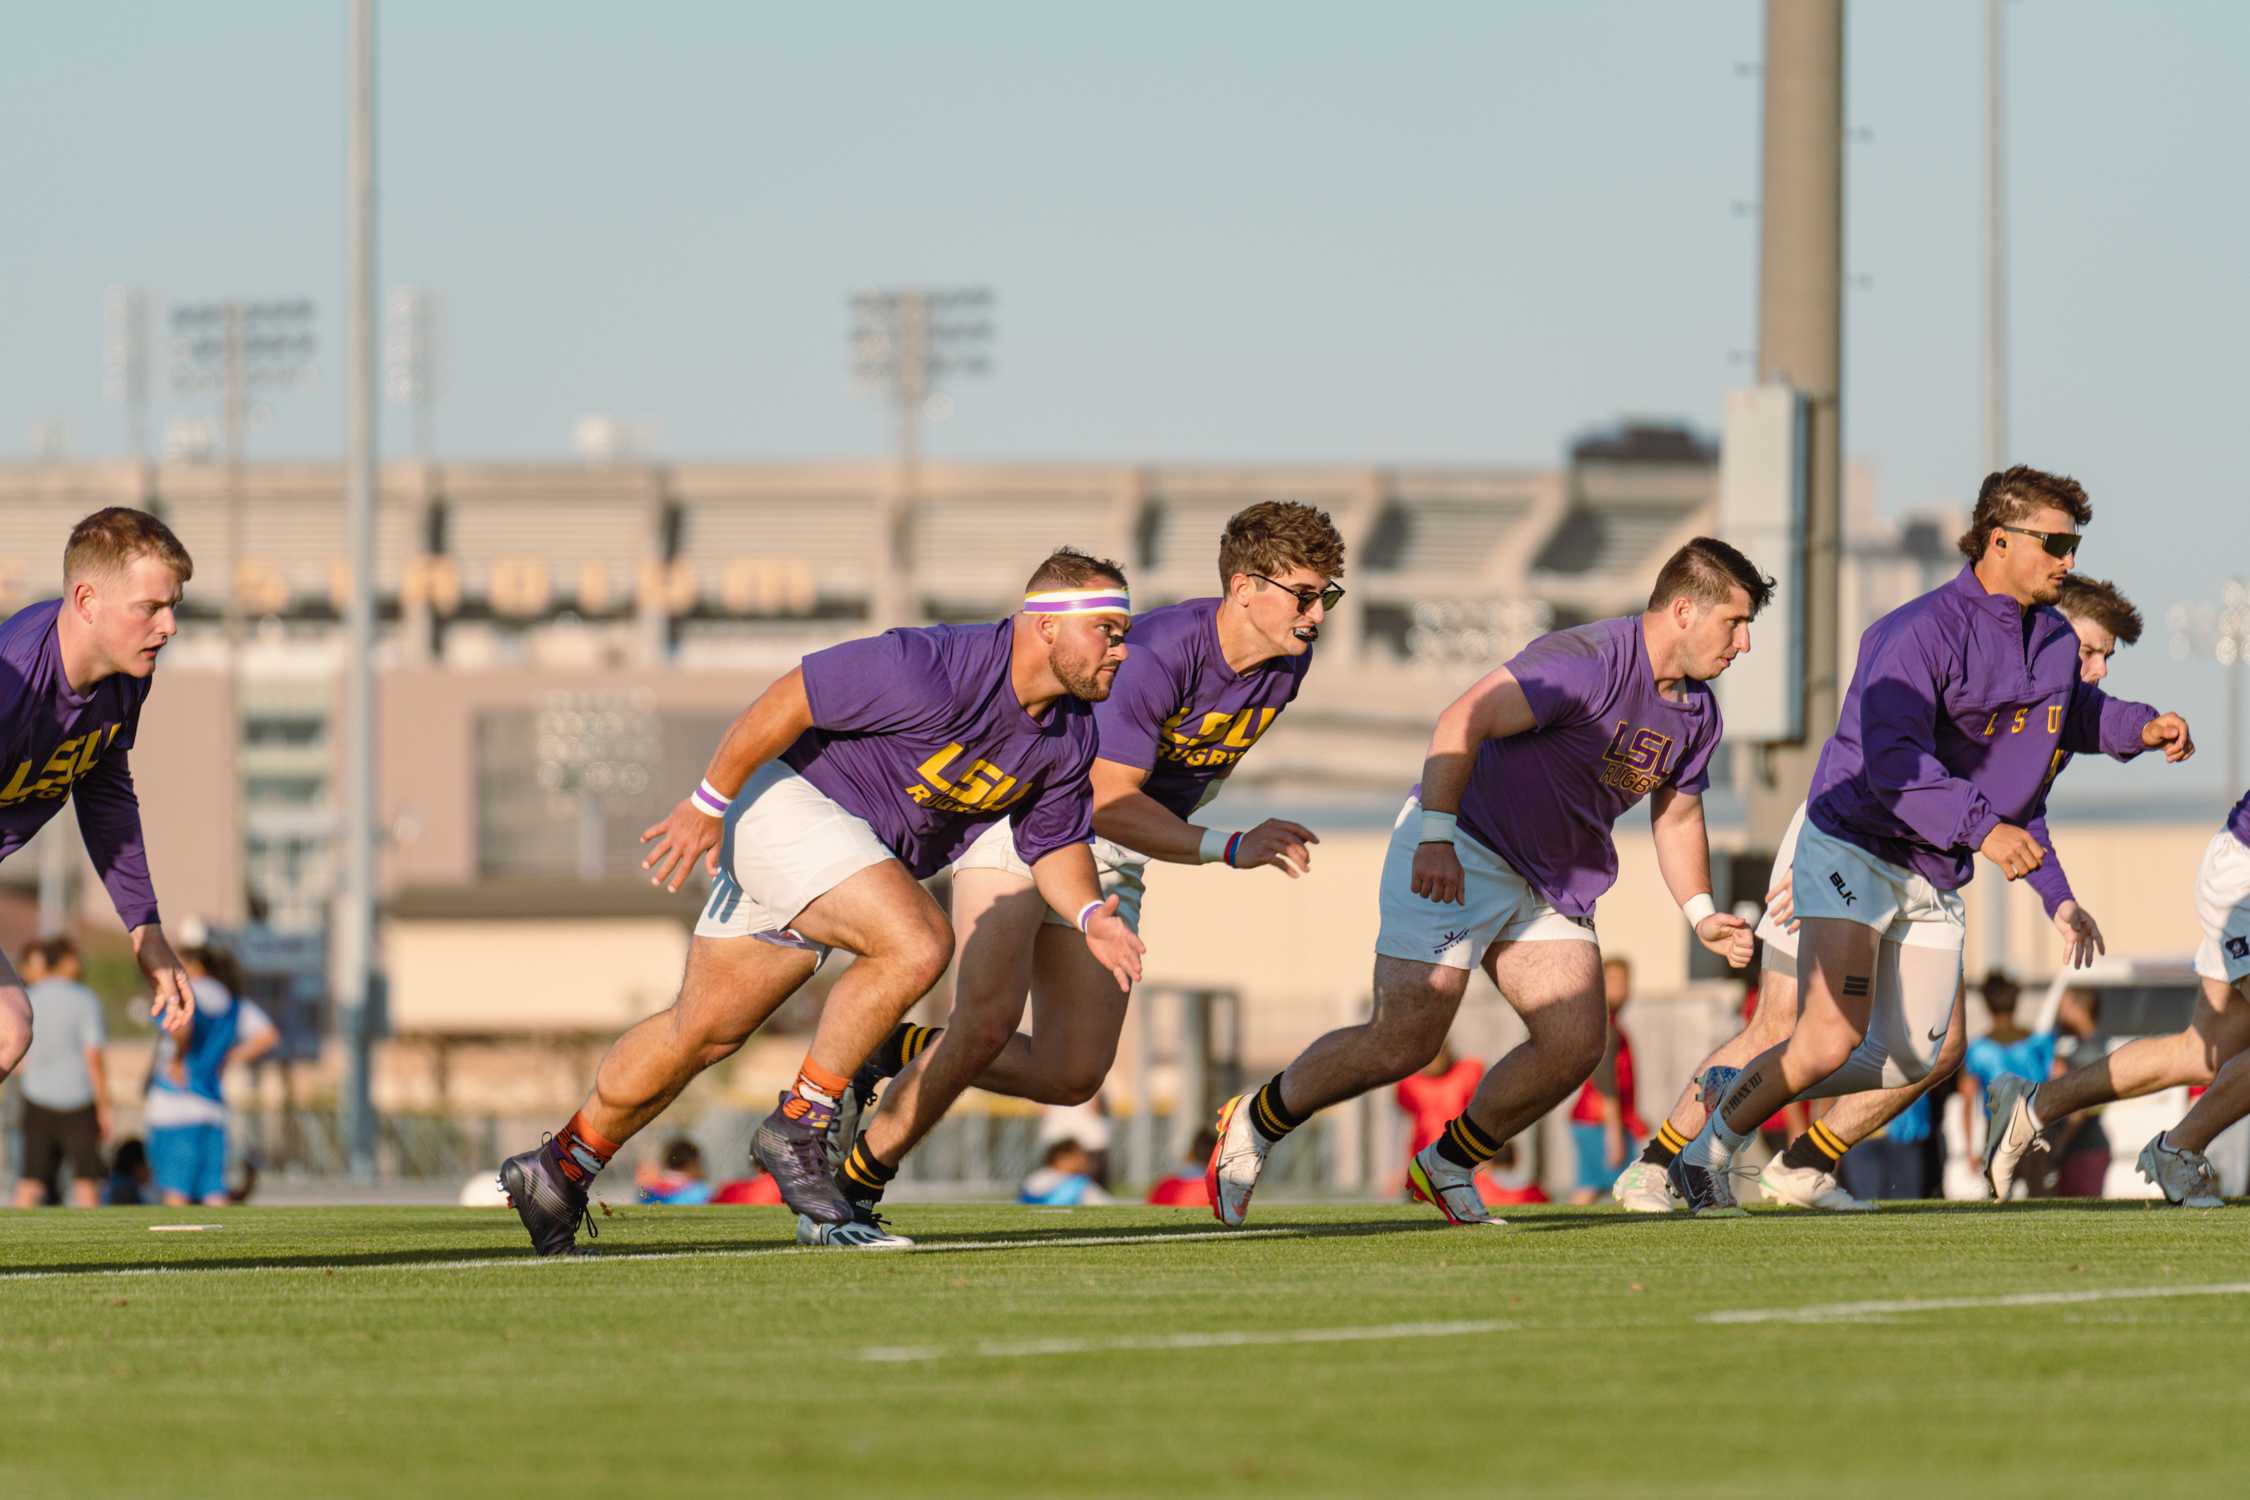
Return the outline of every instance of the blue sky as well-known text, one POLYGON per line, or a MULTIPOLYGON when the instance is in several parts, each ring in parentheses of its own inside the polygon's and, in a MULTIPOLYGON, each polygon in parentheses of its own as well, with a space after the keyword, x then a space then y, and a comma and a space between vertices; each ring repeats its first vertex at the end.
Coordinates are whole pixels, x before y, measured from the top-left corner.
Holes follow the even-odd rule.
MULTIPOLYGON (((1630 411, 1711 424, 1755 341, 1758 3, 1133 6, 390 3, 381 6, 382 276, 443 291, 450 315, 439 450, 458 457, 560 455, 584 413, 655 422, 668 455, 853 455, 883 450, 885 412, 846 379, 846 294, 861 285, 976 281, 998 290, 995 375, 961 387, 930 448, 956 456, 1552 462, 1573 430, 1630 411)), ((2250 318, 2241 247, 2250 234, 2237 148, 2250 134, 2250 6, 2027 0, 2012 5, 2015 453, 2083 478, 2100 508, 2084 567, 2114 576, 2156 616, 2244 565, 2250 506, 2232 451, 2250 318)), ((59 421, 77 453, 120 452, 124 417, 102 399, 102 297, 111 284, 139 284, 164 298, 304 294, 320 303, 322 354, 312 381, 278 396, 253 442, 265 454, 331 455, 341 446, 343 4, 13 6, 0 65, 0 455, 29 453, 40 426, 59 421)), ((1897 0, 1853 7, 1848 65, 1849 168, 1847 448, 1877 463, 1891 509, 1969 494, 1980 472, 1982 6, 1963 0, 1897 0)), ((2216 673, 2165 664, 2161 627, 2122 666, 2119 686, 2214 703, 2216 673)), ((165 392, 157 416, 203 409, 165 392)))

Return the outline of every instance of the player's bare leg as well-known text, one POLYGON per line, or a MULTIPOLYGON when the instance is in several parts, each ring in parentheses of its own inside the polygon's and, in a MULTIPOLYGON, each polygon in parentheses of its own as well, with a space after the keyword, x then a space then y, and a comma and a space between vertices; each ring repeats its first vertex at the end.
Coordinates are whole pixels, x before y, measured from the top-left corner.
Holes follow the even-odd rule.
MULTIPOLYGON (((2250 1112, 2250 1053, 2239 1053, 2221 1066, 2212 1082, 2179 1123, 2151 1139, 2142 1150, 2137 1165, 2143 1177, 2160 1187, 2169 1203, 2200 1208, 2223 1206, 2215 1175, 2205 1153, 2219 1134, 2250 1112)), ((2207 987, 2221 982, 2205 979, 2207 987)))
POLYGON ((1798 995, 1794 956, 1769 948, 1761 974, 1758 1004, 1749 1022, 1706 1056, 1690 1072, 1675 1103, 1636 1159, 1623 1170, 1612 1187, 1612 1198, 1634 1212, 1667 1212, 1678 1205, 1665 1175, 1671 1161, 1700 1130, 1707 1117, 1702 1081, 1713 1068, 1736 1070, 1786 1039, 1797 1021, 1798 995))
POLYGON ((1469 982, 1469 970, 1379 954, 1374 958, 1371 1014, 1367 1022, 1326 1033, 1259 1089, 1229 1101, 1218 1120, 1219 1140, 1206 1175, 1215 1215, 1229 1226, 1242 1224, 1264 1160, 1271 1147, 1320 1109, 1392 1083, 1427 1064, 1445 1042, 1469 982))
POLYGON ((1802 1011, 1790 1038, 1748 1062, 1727 1093, 1723 1106, 1673 1162, 1673 1187, 1697 1213, 1737 1211, 1724 1175, 1727 1161, 1759 1124, 1792 1100, 1838 1071, 1865 1037, 1872 1015, 1877 964, 1882 946, 1878 931, 1862 924, 1837 918, 1804 918, 1799 937, 1802 1011))
POLYGON ((2189 1027, 2170 1035, 2139 1038, 2060 1077, 2039 1083, 2004 1075, 1994 1086, 1990 1097, 1985 1172, 1996 1196, 2005 1200, 2011 1192, 2020 1162, 2044 1127, 2077 1111, 2178 1086, 2208 1087, 2230 1060, 2250 1050, 2250 1002, 2221 980, 2205 977, 2189 1027))

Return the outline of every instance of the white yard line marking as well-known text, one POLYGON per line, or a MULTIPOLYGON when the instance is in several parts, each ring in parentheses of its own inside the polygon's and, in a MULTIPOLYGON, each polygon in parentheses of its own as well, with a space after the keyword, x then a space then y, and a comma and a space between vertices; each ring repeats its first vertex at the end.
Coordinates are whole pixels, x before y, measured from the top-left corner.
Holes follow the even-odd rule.
MULTIPOLYGON (((0 1271, 0 1284, 21 1281, 243 1272, 318 1274, 337 1272, 450 1270, 568 1265, 623 1265, 689 1259, 734 1259, 789 1255, 867 1254, 787 1244, 720 1248, 634 1252, 605 1256, 540 1258, 524 1250, 484 1256, 445 1259, 355 1262, 350 1260, 254 1265, 186 1262, 168 1266, 89 1267, 82 1269, 0 1271)), ((884 1254, 939 1254, 1228 1240, 1280 1237, 1320 1237, 1328 1226, 1174 1232, 1158 1232, 920 1243, 911 1251, 884 1254)))
POLYGON ((195 1224, 165 1223, 148 1225, 150 1232, 186 1232, 217 1231, 223 1227, 219 1224, 195 1224))
POLYGON ((1473 1320, 1317 1329, 1165 1334, 1096 1339, 1050 1339, 1011 1341, 986 1341, 950 1348, 939 1346, 874 1346, 859 1351, 858 1359, 876 1363, 918 1363, 955 1359, 1044 1357, 1127 1351, 1174 1351, 1266 1345, 1288 1345, 1402 1340, 1459 1336, 1511 1330, 1520 1325, 1498 1320, 1473 1320))
POLYGON ((1852 1302, 1791 1308, 1755 1308, 1726 1310, 1700 1314, 1698 1322, 1717 1324, 1816 1323, 1871 1319, 1911 1313, 2073 1305, 2118 1301, 2250 1295, 2250 1281, 2204 1285, 2045 1291, 1964 1297, 1852 1302))

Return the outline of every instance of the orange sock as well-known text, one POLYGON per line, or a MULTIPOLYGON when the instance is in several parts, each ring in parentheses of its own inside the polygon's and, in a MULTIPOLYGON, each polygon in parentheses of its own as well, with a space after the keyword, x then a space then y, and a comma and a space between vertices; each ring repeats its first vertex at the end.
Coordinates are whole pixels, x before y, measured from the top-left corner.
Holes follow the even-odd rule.
POLYGON ((831 1072, 820 1065, 808 1054, 801 1066, 793 1087, 782 1103, 782 1112, 786 1118, 825 1127, 835 1113, 838 1102, 849 1085, 848 1077, 831 1072))
POLYGON ((619 1149, 619 1145, 606 1139, 588 1126, 581 1112, 574 1115, 552 1141, 551 1154, 559 1170, 574 1182, 586 1183, 605 1166, 619 1149))

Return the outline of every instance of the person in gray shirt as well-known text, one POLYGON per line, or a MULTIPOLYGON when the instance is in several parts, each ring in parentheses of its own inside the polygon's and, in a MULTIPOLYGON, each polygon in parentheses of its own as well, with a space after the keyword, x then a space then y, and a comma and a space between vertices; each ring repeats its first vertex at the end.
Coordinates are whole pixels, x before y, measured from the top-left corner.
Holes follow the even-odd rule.
POLYGON ((48 1185, 66 1163, 70 1170, 69 1203, 79 1207, 96 1207, 106 1170, 101 1147, 110 1134, 110 1109, 103 1050, 106 1034, 100 1002, 81 981, 83 970, 77 947, 65 936, 27 944, 22 955, 22 969, 34 1018, 33 1040, 14 1075, 23 1098, 24 1154, 14 1200, 17 1207, 35 1207, 46 1201, 48 1185))

